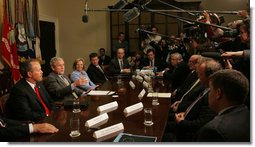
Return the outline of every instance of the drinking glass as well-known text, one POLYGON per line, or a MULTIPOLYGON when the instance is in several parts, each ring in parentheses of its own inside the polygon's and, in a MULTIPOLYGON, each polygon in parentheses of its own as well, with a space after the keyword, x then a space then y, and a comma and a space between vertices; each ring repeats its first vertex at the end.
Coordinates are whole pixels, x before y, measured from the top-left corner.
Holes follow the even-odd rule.
POLYGON ((80 136, 80 128, 79 130, 80 126, 80 120, 78 115, 76 114, 74 114, 70 119, 70 129, 71 131, 69 135, 72 137, 76 137, 80 136))
POLYGON ((144 125, 149 126, 153 125, 152 114, 152 108, 144 108, 144 125))

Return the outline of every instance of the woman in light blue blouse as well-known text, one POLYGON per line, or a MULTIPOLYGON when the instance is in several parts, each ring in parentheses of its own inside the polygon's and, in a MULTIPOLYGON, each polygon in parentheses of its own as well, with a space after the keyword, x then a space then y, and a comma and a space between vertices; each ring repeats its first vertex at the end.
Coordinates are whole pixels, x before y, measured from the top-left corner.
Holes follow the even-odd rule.
POLYGON ((73 64, 73 68, 74 70, 71 74, 70 78, 72 82, 73 82, 77 80, 81 77, 84 76, 82 77, 86 78, 88 82, 86 84, 82 85, 79 86, 79 88, 86 91, 95 89, 98 86, 96 85, 92 82, 87 74, 84 69, 85 69, 84 64, 84 60, 83 58, 79 58, 75 60, 73 64))

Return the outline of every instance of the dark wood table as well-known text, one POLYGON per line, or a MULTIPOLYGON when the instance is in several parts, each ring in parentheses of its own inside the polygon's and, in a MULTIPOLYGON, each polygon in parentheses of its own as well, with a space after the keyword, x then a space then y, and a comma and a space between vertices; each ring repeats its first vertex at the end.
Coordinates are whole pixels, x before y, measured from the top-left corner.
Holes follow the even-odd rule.
MULTIPOLYGON (((117 80, 114 78, 101 85, 98 89, 101 90, 112 90, 118 93, 119 97, 115 98, 111 96, 91 96, 81 97, 81 101, 85 101, 89 103, 88 107, 82 110, 82 112, 78 114, 80 119, 80 130, 81 136, 74 138, 69 137, 70 129, 69 121, 73 114, 71 109, 67 109, 61 108, 53 113, 51 116, 47 117, 44 121, 52 124, 56 126, 59 130, 59 132, 52 134, 34 134, 20 141, 30 141, 34 142, 38 141, 43 142, 93 142, 97 141, 93 136, 93 132, 96 130, 91 130, 85 127, 85 122, 90 119, 98 116, 97 107, 104 104, 115 101, 119 102, 118 103, 118 109, 108 113, 109 118, 108 122, 100 127, 100 129, 122 122, 124 126, 124 132, 127 133, 140 135, 153 136, 157 136, 157 141, 161 141, 167 123, 168 111, 171 103, 169 98, 159 98, 160 105, 156 106, 152 106, 152 98, 148 98, 146 93, 143 98, 144 99, 139 100, 138 95, 143 88, 141 83, 134 79, 128 78, 123 78, 122 84, 116 84, 117 80), (151 107, 153 110, 153 119, 154 125, 148 127, 143 124, 144 118, 143 110, 128 117, 125 117, 123 111, 128 106, 138 103, 138 102, 142 102, 144 107, 151 107), (136 87, 134 90, 130 87, 128 83, 131 79, 135 83, 136 87)), ((169 92, 168 84, 166 81, 163 85, 163 79, 154 79, 152 83, 154 88, 161 92, 169 92)), ((112 142, 115 137, 103 141, 112 142)))

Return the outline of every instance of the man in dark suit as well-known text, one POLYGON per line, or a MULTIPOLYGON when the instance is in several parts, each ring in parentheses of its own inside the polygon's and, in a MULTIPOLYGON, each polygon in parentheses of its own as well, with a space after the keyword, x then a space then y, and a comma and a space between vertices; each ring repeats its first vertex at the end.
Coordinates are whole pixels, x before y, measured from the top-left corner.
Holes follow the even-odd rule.
POLYGON ((99 65, 109 65, 110 61, 111 61, 111 57, 105 54, 105 49, 104 48, 100 48, 99 51, 100 56, 99 57, 99 65))
POLYGON ((50 124, 46 123, 41 123, 33 124, 31 123, 27 124, 20 121, 9 119, 2 117, 1 113, 2 113, 0 108, 0 141, 6 142, 13 141, 18 138, 24 136, 28 135, 32 133, 54 133, 58 132, 58 129, 54 126, 50 124))
POLYGON ((65 68, 64 60, 62 58, 58 57, 53 57, 50 62, 51 68, 52 68, 52 72, 49 75, 44 82, 44 84, 47 90, 51 96, 55 101, 63 101, 70 100, 75 97, 82 95, 85 92, 77 88, 75 88, 87 82, 87 80, 86 79, 82 77, 72 83, 71 82, 68 77, 64 74, 65 68))
POLYGON ((155 57, 155 51, 154 49, 151 49, 147 50, 147 58, 144 58, 142 64, 144 69, 153 69, 157 68, 157 71, 161 71, 165 68, 166 64, 165 61, 160 60, 160 59, 155 57))
POLYGON ((92 82, 97 83, 104 83, 107 79, 107 78, 102 68, 98 63, 99 60, 97 54, 95 53, 91 53, 89 56, 91 64, 89 66, 87 70, 87 73, 90 78, 92 82))
POLYGON ((196 71, 196 65, 198 61, 201 56, 199 55, 192 55, 189 60, 188 65, 188 66, 190 70, 190 72, 183 83, 180 87, 176 87, 178 88, 173 92, 171 98, 172 96, 171 102, 173 102, 180 99, 190 88, 190 86, 198 80, 198 77, 196 71))
POLYGON ((178 53, 172 53, 169 59, 171 64, 171 65, 160 73, 158 75, 163 77, 172 81, 171 85, 171 89, 174 90, 178 87, 181 86, 186 78, 190 71, 188 66, 187 63, 184 62, 182 58, 182 55, 178 53))
MULTIPOLYGON (((208 103, 208 93, 210 89, 208 88, 209 86, 209 82, 208 80, 210 75, 217 71, 222 69, 221 65, 217 61, 210 59, 205 59, 200 61, 200 63, 198 63, 197 72, 199 79, 201 83, 205 88, 199 95, 190 105, 184 112, 180 112, 175 114, 175 121, 172 121, 168 122, 168 127, 166 131, 166 132, 170 132, 175 134, 176 136, 176 140, 174 141, 192 141, 196 138, 196 134, 199 129, 205 124, 211 120, 216 114, 209 108, 208 103)), ((167 134, 164 138, 166 138, 167 134)), ((167 140, 164 139, 166 142, 167 140)))
POLYGON ((27 60, 22 64, 21 69, 21 73, 23 77, 19 82, 15 84, 10 93, 10 97, 7 102, 7 106, 9 110, 9 112, 8 116, 16 120, 29 121, 37 122, 38 121, 49 115, 54 108, 53 102, 51 98, 47 92, 44 86, 41 81, 42 81, 42 73, 43 75, 39 61, 35 60, 27 60))
POLYGON ((117 51, 117 58, 114 58, 111 62, 109 66, 109 71, 111 75, 125 74, 129 74, 131 71, 130 66, 127 59, 123 57, 125 56, 125 50, 123 48, 119 48, 117 51))
POLYGON ((244 104, 245 100, 247 97, 249 90, 249 84, 248 80, 241 72, 234 70, 223 70, 217 72, 210 76, 209 81, 210 92, 209 95, 209 105, 211 109, 212 109, 219 114, 212 120, 202 127, 198 133, 198 141, 215 142, 250 142, 250 112, 248 108, 244 104))

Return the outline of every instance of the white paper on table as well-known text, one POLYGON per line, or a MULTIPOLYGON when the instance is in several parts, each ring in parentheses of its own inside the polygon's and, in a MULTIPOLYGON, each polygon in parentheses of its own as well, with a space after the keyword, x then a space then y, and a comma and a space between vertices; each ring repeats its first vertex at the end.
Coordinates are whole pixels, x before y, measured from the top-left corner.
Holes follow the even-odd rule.
POLYGON ((85 126, 89 128, 95 128, 106 123, 107 123, 109 118, 107 113, 103 113, 105 114, 102 114, 91 119, 86 121, 85 126))
POLYGON ((110 95, 116 93, 114 91, 110 91, 96 90, 92 90, 87 94, 90 95, 110 95))
POLYGON ((138 103, 125 108, 124 111, 123 110, 125 116, 127 117, 134 114, 143 110, 143 104, 140 102, 138 103))
POLYGON ((97 139, 103 138, 105 139, 110 138, 114 136, 117 136, 119 133, 124 131, 124 127, 123 123, 119 123, 114 125, 98 130, 93 133, 93 137, 97 139))
MULTIPOLYGON (((158 98, 171 98, 171 93, 158 93, 158 98)), ((147 96, 148 97, 152 97, 152 93, 148 93, 147 96)))
POLYGON ((98 113, 99 111, 99 114, 107 113, 115 110, 118 108, 118 104, 117 101, 115 101, 113 102, 99 106, 97 108, 98 113))

